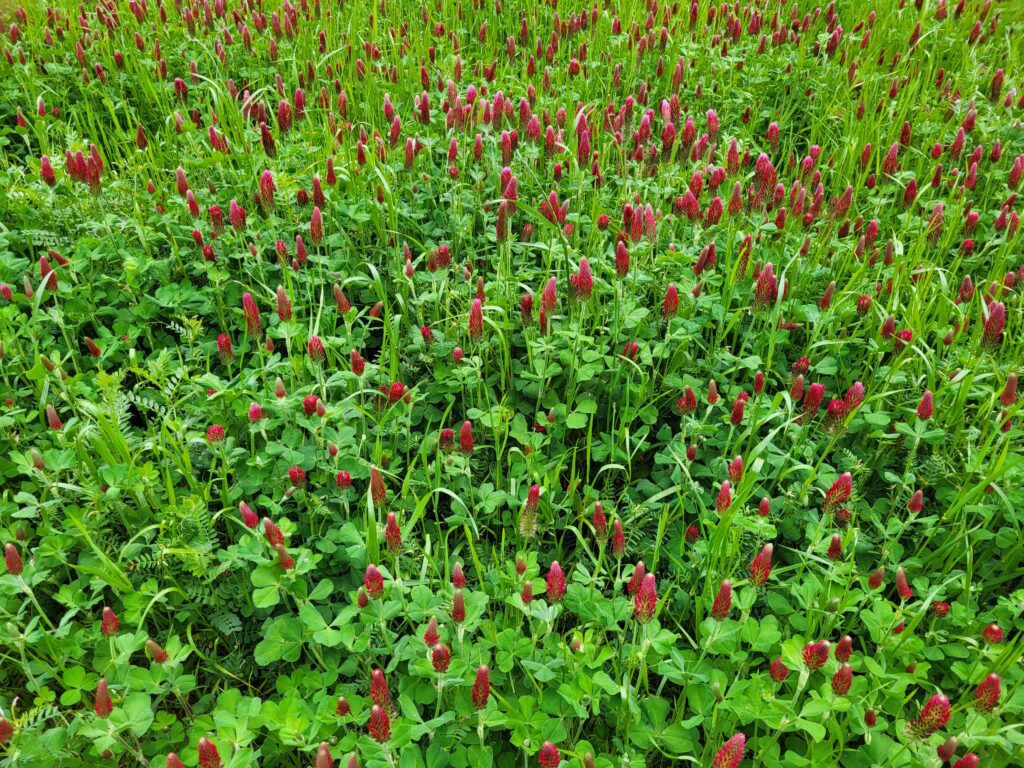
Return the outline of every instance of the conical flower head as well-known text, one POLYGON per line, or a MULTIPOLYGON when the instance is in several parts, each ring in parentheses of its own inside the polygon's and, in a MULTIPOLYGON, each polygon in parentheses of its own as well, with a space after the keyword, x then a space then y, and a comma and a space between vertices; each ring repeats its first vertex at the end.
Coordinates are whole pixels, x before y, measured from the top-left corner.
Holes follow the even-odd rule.
POLYGON ((326 742, 322 742, 319 746, 314 764, 314 768, 334 768, 334 762, 330 750, 330 745, 326 742))
POLYGON ((362 376, 365 369, 365 362, 358 351, 353 348, 350 352, 350 368, 353 374, 357 376, 362 376))
POLYGON ((242 300, 243 314, 246 320, 247 330, 250 336, 259 337, 261 333, 261 319, 259 309, 250 293, 243 293, 242 300))
POLYGON ((950 762, 955 755, 959 742, 955 736, 951 736, 937 748, 936 753, 940 760, 944 763, 950 762))
POLYGON ((285 570, 290 570, 294 565, 294 558, 289 553, 286 547, 282 544, 275 545, 275 550, 278 556, 278 564, 285 570))
POLYGON ((102 610, 101 619, 101 630, 104 635, 108 636, 112 636, 117 633, 119 626, 119 620, 115 612, 109 606, 104 606, 102 610))
POLYGON ((533 599, 533 584, 531 580, 527 580, 523 583, 523 587, 521 591, 520 598, 524 605, 528 605, 532 603, 533 599))
POLYGON ((1000 396, 1000 403, 1008 408, 1014 404, 1017 398, 1018 376, 1017 372, 1011 372, 1008 376, 1003 390, 1000 396))
POLYGON ((364 586, 367 593, 371 598, 378 598, 383 594, 384 584, 383 577, 380 571, 373 563, 367 566, 364 577, 364 586))
POLYGON ((268 517, 264 517, 262 521, 265 536, 269 544, 273 547, 284 543, 284 535, 280 528, 268 517))
POLYGON ((533 484, 528 491, 527 497, 520 515, 519 524, 519 528, 520 534, 527 538, 532 538, 536 535, 537 527, 537 509, 539 502, 541 489, 538 484, 533 484))
POLYGON ((477 671, 475 680, 472 689, 472 700, 474 705, 477 709, 481 709, 485 707, 487 703, 490 691, 489 668, 485 665, 480 665, 477 671))
POLYGON ((346 297, 342 288, 339 284, 333 284, 332 291, 336 304, 336 308, 339 313, 343 315, 348 313, 351 308, 351 304, 346 297))
POLYGON ((235 199, 231 199, 229 206, 229 221, 232 227, 237 230, 244 229, 246 225, 247 213, 244 207, 240 206, 235 199))
POLYGON ((872 299, 870 295, 866 294, 860 294, 856 303, 856 308, 857 314, 861 317, 866 316, 872 304, 872 299))
POLYGON ((729 480, 733 483, 737 484, 741 482, 743 475, 743 460, 742 456, 738 455, 729 463, 728 470, 729 480))
POLYGON ((395 513, 391 512, 387 516, 385 528, 385 539, 389 549, 393 554, 397 555, 401 553, 402 549, 402 542, 400 530, 395 513))
POLYGON ((982 712, 988 712, 995 708, 999 701, 1001 692, 1001 682, 998 674, 992 673, 987 676, 979 685, 976 690, 974 696, 974 706, 977 711, 982 712))
POLYGON ((925 421, 929 420, 932 416, 934 409, 933 398, 933 394, 930 390, 926 390, 922 397, 916 412, 917 417, 922 420, 925 421))
POLYGON ((528 293, 527 294, 523 294, 520 300, 520 309, 521 319, 524 326, 530 326, 533 321, 533 295, 528 293))
POLYGON ((314 394, 308 394, 302 398, 302 411, 307 416, 311 416, 316 413, 316 407, 319 402, 319 398, 314 394))
POLYGON ((843 424, 846 416, 847 408, 844 399, 832 398, 828 405, 824 425, 830 431, 834 431, 839 429, 843 424))
POLYGON ((612 553, 617 559, 621 559, 625 553, 626 543, 623 526, 621 520, 616 517, 613 522, 612 545, 612 553))
POLYGON ((687 386, 682 397, 677 402, 676 407, 679 414, 683 415, 694 412, 697 407, 697 401, 695 393, 692 386, 687 386))
POLYGON ((992 302, 988 308, 988 316, 984 323, 983 344, 988 347, 994 347, 998 346, 1001 340, 1006 321, 1006 312, 1004 302, 992 302))
POLYGON ((248 413, 248 417, 251 423, 259 422, 263 418, 264 414, 262 407, 257 402, 251 402, 249 408, 248 413))
POLYGON ((453 596, 453 602, 451 614, 452 621, 456 624, 460 624, 464 622, 466 618, 466 614, 464 594, 461 589, 456 589, 453 596))
POLYGON ((846 411, 849 412, 856 408, 863 401, 864 393, 864 388, 862 383, 857 380, 850 388, 845 395, 844 402, 846 407, 846 411))
POLYGON ((895 581, 898 594, 903 601, 909 601, 913 596, 913 592, 908 582, 904 569, 901 566, 897 571, 895 581))
POLYGON ((557 561, 553 561, 549 569, 546 579, 546 587, 548 600, 553 603, 560 603, 566 591, 566 583, 564 574, 560 565, 557 561))
POLYGON ((377 467, 372 467, 370 474, 370 482, 371 496, 375 505, 379 506, 384 504, 386 497, 386 489, 382 474, 377 467))
POLYGON ((951 715, 950 703, 947 697, 941 694, 935 694, 926 702, 918 716, 907 724, 908 731, 915 737, 923 739, 927 738, 945 726, 951 715))
POLYGON ((113 703, 109 692, 107 680, 102 678, 98 681, 94 701, 94 710, 97 717, 106 719, 110 715, 113 709, 113 703))
POLYGON ((315 363, 319 364, 324 362, 325 356, 325 351, 323 343, 319 336, 313 335, 308 340, 307 348, 310 359, 315 363))
POLYGON ((4 545, 5 564, 8 573, 15 576, 20 575, 23 571, 23 562, 18 549, 14 543, 9 542, 4 545))
POLYGON ((405 397, 407 392, 405 385, 399 381, 395 381, 387 388, 388 404, 391 405, 397 403, 405 397))
POLYGON ((804 392, 804 376, 799 373, 793 381, 790 392, 790 396, 794 402, 798 402, 803 398, 804 392))
POLYGON ((646 572, 646 566, 642 560, 636 564, 632 575, 627 585, 627 591, 630 596, 635 596, 642 585, 646 572))
POLYGON ((731 486, 729 481, 723 481, 719 490, 716 501, 716 509, 720 514, 725 512, 730 506, 732 502, 731 486))
POLYGON ((780 683, 785 681, 791 671, 786 667, 781 658, 778 658, 771 662, 769 669, 770 675, 775 682, 780 683))
POLYGON ((580 259, 579 271, 577 281, 577 288, 579 297, 583 300, 587 300, 591 297, 593 290, 593 279, 589 261, 585 256, 580 259))
POLYGON ((743 419, 745 406, 747 401, 745 398, 746 393, 742 391, 735 401, 731 413, 730 420, 733 425, 738 426, 741 424, 743 419))
POLYGON ((731 608, 732 590, 732 585, 730 580, 726 579, 721 582, 712 607, 712 617, 719 620, 726 618, 731 608))
POLYGON ((803 420, 805 423, 813 419, 819 409, 824 398, 825 390, 825 386, 817 382, 811 384, 808 390, 804 401, 803 414, 803 420))
POLYGON ((549 741, 545 741, 541 746, 538 756, 538 761, 540 768, 558 768, 561 762, 559 750, 549 741))
POLYGON ((917 490, 912 496, 907 505, 907 510, 915 514, 921 512, 923 505, 923 491, 917 490))
POLYGON ((666 322, 670 320, 677 314, 679 306, 679 296, 677 287, 674 283, 670 283, 667 289, 663 302, 663 317, 666 322))
POLYGON ((634 599, 634 615, 636 619, 642 623, 647 623, 653 618, 657 605, 657 596, 655 578, 654 574, 648 573, 644 576, 643 582, 634 599))
POLYGON ((469 335, 474 341, 478 340, 482 337, 483 329, 482 301, 478 298, 473 301, 470 311, 469 318, 469 335))
POLYGON ((165 768, 184 768, 184 765, 176 753, 170 753, 167 757, 165 763, 165 768))
POLYGON ((772 306, 776 303, 778 296, 778 282, 773 270, 773 264, 769 262, 763 266, 758 274, 756 281, 754 301, 754 307, 755 311, 760 311, 772 306))
POLYGON ((842 537, 838 534, 834 534, 831 539, 829 547, 826 554, 829 559, 835 561, 841 560, 843 556, 842 545, 842 537))
POLYGON ((170 659, 169 655, 166 650, 150 637, 146 641, 146 646, 153 661, 160 664, 165 663, 170 659))
POLYGON ((616 273, 619 278, 624 278, 628 274, 630 265, 629 256, 625 243, 621 240, 617 243, 615 255, 615 265, 616 273))
POLYGON ((447 671, 451 660, 451 654, 449 649, 445 645, 438 643, 431 649, 431 664, 436 672, 441 673, 447 671))
POLYGON ((953 764, 952 768, 977 768, 980 761, 976 753, 969 753, 961 758, 955 763, 953 764))
POLYGON ((848 663, 843 663, 834 674, 831 683, 834 693, 839 696, 845 695, 851 687, 853 674, 852 666, 848 663))
POLYGON ((293 315, 291 302, 285 288, 280 284, 276 290, 277 313, 281 322, 286 322, 291 320, 293 315))
POLYGON ((451 577, 452 585, 457 589, 464 589, 466 586, 466 578, 463 570, 462 563, 456 562, 453 567, 452 572, 452 579, 451 577))
POLYGON ((824 666, 828 659, 830 650, 830 643, 824 640, 808 644, 804 648, 802 652, 802 657, 805 664, 808 669, 813 671, 819 669, 824 666))
POLYGON ((998 625, 993 623, 985 627, 983 631, 983 637, 985 641, 991 644, 998 644, 1002 642, 1003 638, 1003 629, 998 625))
POLYGON ((852 637, 849 635, 845 635, 836 646, 834 654, 836 659, 841 662, 845 662, 849 660, 852 652, 852 637))
POLYGON ((371 738, 380 743, 384 743, 389 740, 391 735, 390 720, 384 708, 379 705, 374 704, 371 708, 368 726, 368 732, 371 738))
POLYGON ((885 569, 880 565, 869 577, 868 584, 871 589, 876 589, 880 587, 883 582, 885 574, 885 569))
POLYGON ((759 554, 755 556, 750 565, 750 569, 751 583, 757 586, 761 586, 765 584, 770 575, 772 567, 773 544, 766 543, 759 554))
POLYGON ((310 237, 314 244, 320 244, 323 238, 323 223, 321 210, 318 206, 314 206, 312 213, 309 227, 310 237))
POLYGON ((549 314, 553 313, 557 305, 557 278, 552 275, 547 282, 542 292, 541 301, 542 309, 549 314))
POLYGON ((740 764, 744 756, 746 736, 741 733, 737 733, 726 742, 716 754, 712 763, 712 768, 737 768, 740 764))
POLYGON ((592 518, 592 524, 594 528, 595 535, 599 541, 603 541, 607 535, 607 519, 603 509, 601 502, 595 502, 592 518))
POLYGON ((390 706, 390 699, 389 688, 383 671, 379 668, 374 668, 371 673, 370 692, 370 699, 376 704, 386 709, 390 706))
POLYGON ((45 409, 48 425, 52 430, 57 431, 62 428, 63 424, 56 410, 53 405, 48 404, 45 409))
POLYGON ((40 174, 42 179, 47 185, 53 187, 56 183, 56 178, 51 159, 48 156, 44 155, 40 159, 40 174))
POLYGON ((460 431, 460 449, 463 454, 472 455, 474 451, 474 443, 472 431, 472 424, 469 420, 465 420, 460 431))
POLYGON ((899 143, 898 141, 892 144, 889 149, 884 158, 882 172, 886 175, 891 175, 895 173, 898 167, 899 143))
MULTIPOLYGON (((274 197, 276 188, 272 172, 266 169, 261 175, 259 182, 259 202, 266 212, 272 210, 274 206, 274 197)), ((179 191, 180 189, 180 181, 179 183, 179 191)))
POLYGON ((847 472, 842 474, 833 484, 826 494, 823 504, 823 509, 828 512, 848 500, 852 491, 852 478, 851 474, 847 472))
POLYGON ((436 617, 432 617, 429 621, 423 637, 424 642, 428 648, 431 648, 438 643, 440 639, 438 631, 438 623, 436 617))
POLYGON ((439 434, 438 445, 439 449, 444 453, 448 453, 454 450, 454 431, 450 428, 443 428, 439 434))
POLYGON ((198 742, 199 764, 201 768, 221 768, 222 765, 220 756, 217 748, 213 742, 203 736, 198 742))

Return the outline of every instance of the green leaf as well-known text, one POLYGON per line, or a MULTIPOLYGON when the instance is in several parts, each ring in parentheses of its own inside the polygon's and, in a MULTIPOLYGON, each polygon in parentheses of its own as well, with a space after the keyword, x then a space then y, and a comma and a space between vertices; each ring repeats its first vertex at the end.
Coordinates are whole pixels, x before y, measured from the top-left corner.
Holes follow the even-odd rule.
POLYGON ((253 603, 256 608, 269 608, 277 605, 280 601, 280 592, 277 586, 270 586, 257 589, 253 591, 252 596, 253 603))
POLYGON ((279 567, 262 565, 253 569, 250 574, 250 580, 253 586, 259 588, 264 588, 270 586, 276 586, 279 582, 280 575, 282 571, 279 567))
POLYGON ((294 662, 299 658, 302 647, 302 624, 293 618, 279 618, 273 622, 266 631, 264 638, 254 649, 254 659, 260 666, 265 666, 279 660, 294 662))
POLYGON ((324 600, 330 596, 333 593, 334 587, 333 583, 328 579, 322 579, 308 596, 308 600, 315 602, 324 600))
POLYGON ((566 426, 571 429, 581 429, 586 426, 588 419, 587 415, 578 411, 574 411, 567 416, 566 421, 566 426))
POLYGON ((820 742, 824 740, 826 735, 826 729, 818 723, 813 722, 800 718, 795 721, 795 726, 806 733, 810 735, 811 740, 815 742, 820 742))

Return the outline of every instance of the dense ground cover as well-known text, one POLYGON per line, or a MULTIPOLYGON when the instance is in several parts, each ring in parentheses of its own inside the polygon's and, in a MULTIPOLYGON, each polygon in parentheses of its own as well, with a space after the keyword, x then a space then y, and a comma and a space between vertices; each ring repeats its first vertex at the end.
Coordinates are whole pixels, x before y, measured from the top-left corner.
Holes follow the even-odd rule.
POLYGON ((0 766, 660 766, 1018 766, 1024 763, 1024 526, 1018 373, 1024 365, 1018 189, 1024 172, 1021 6, 1008 2, 747 3, 420 2, 108 1, 6 9, 0 83, 0 478, 0 766))

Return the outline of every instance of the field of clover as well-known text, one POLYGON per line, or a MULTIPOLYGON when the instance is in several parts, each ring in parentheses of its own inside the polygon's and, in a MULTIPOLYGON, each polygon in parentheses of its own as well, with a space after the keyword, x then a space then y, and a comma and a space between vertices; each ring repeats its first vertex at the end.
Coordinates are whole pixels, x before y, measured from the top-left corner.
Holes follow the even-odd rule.
POLYGON ((5 0, 0 6, 0 628, 0 767, 309 768, 912 768, 1020 768, 1024 763, 1024 364, 1024 4, 1010 0, 643 0, 5 0))

